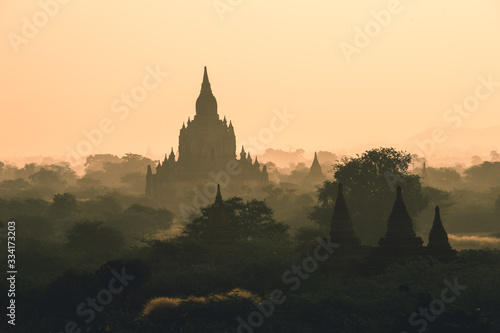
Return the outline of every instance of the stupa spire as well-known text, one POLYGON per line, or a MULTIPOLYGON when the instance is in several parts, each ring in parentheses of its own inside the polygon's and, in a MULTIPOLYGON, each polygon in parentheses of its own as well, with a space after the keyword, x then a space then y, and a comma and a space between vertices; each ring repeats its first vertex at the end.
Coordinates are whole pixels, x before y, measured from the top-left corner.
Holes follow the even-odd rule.
POLYGON ((217 192, 215 200, 215 204, 218 205, 224 204, 223 203, 223 202, 220 190, 220 186, 218 183, 217 188, 217 192))
POLYGON ((195 119, 198 117, 206 118, 217 117, 218 120, 217 107, 217 102, 213 94, 212 95, 211 85, 208 77, 207 68, 205 65, 204 71, 203 82, 202 82, 200 94, 196 102, 196 114, 195 119))
POLYGON ((408 212, 405 204, 403 199, 401 186, 397 186, 397 192, 396 199, 393 206, 391 214, 388 220, 388 226, 387 230, 386 237, 402 237, 400 236, 409 237, 415 237, 416 235, 413 228, 413 224, 408 212))
POLYGON ((427 247, 427 254, 434 257, 438 259, 453 259, 456 255, 456 251, 452 249, 449 242, 447 233, 444 228, 440 215, 440 211, 439 206, 435 206, 435 214, 433 224, 431 230, 429 234, 429 241, 427 247))
POLYGON ((340 243, 344 246, 349 245, 360 245, 360 239, 355 235, 350 215, 345 200, 343 192, 343 187, 342 183, 339 183, 336 201, 334 207, 331 223, 331 227, 330 234, 333 242, 340 243))

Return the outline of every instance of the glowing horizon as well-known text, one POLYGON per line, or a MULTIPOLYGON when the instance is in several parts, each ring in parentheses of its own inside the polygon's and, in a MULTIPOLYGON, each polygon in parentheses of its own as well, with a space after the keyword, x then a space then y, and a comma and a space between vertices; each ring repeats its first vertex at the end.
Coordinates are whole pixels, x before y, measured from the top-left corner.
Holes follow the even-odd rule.
MULTIPOLYGON (((466 116, 448 110, 474 96, 478 85, 491 76, 494 82, 500 82, 500 5, 492 0, 474 2, 448 0, 433 4, 413 1, 376 1, 369 4, 349 3, 326 3, 305 6, 297 0, 268 3, 244 1, 230 10, 217 12, 212 0, 203 5, 181 3, 133 2, 61 1, 44 23, 41 4, 50 2, 27 1, 20 3, 10 0, 2 5, 0 32, 4 37, 0 47, 4 56, 4 74, 0 78, 0 105, 4 115, 0 130, 1 156, 24 158, 30 156, 68 156, 67 146, 74 148, 87 137, 82 133, 99 128, 104 119, 109 119, 102 141, 93 147, 91 153, 145 153, 149 146, 157 156, 177 148, 179 131, 183 123, 194 116, 194 105, 199 92, 204 66, 208 67, 213 92, 218 102, 220 116, 232 121, 236 134, 238 147, 268 127, 277 110, 287 110, 296 116, 283 131, 276 134, 264 147, 285 150, 303 148, 310 154, 314 151, 352 152, 384 145, 405 149, 409 140, 436 127, 449 127, 460 123, 458 128, 475 130, 500 126, 500 87, 494 86, 492 93, 466 116), (145 98, 124 117, 125 112, 114 112, 117 101, 143 83, 145 76, 156 70, 170 73, 160 81, 151 80, 145 98), (30 38, 26 37, 28 21, 36 27, 30 38)), ((450 140, 450 149, 461 149, 461 141, 450 140)), ((484 146, 494 146, 496 142, 484 142, 484 146)))

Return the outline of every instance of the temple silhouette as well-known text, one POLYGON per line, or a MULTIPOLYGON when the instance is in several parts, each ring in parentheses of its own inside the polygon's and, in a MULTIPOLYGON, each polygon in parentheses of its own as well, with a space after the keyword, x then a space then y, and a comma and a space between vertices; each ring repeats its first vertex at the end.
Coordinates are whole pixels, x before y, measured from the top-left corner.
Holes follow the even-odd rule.
POLYGON ((318 160, 317 153, 315 152, 313 161, 308 174, 307 174, 302 183, 303 186, 307 186, 309 187, 322 184, 326 179, 326 177, 324 173, 323 172, 318 160))
POLYGON ((355 234, 348 209, 343 194, 343 187, 340 183, 331 222, 330 236, 333 242, 341 245, 333 254, 328 263, 328 272, 335 280, 343 280, 357 274, 370 275, 381 273, 384 268, 392 264, 405 264, 423 257, 431 257, 440 261, 447 262, 456 258, 457 252, 450 247, 448 237, 440 218, 439 207, 436 206, 435 216, 427 246, 423 245, 423 240, 415 234, 411 217, 410 217, 403 199, 402 189, 398 185, 395 201, 390 215, 388 219, 386 233, 379 241, 377 247, 367 246, 361 244, 359 239, 355 234))
MULTIPOLYGON (((324 264, 324 270, 333 280, 342 281, 357 275, 374 275, 380 273, 391 264, 406 264, 420 258, 430 257, 442 262, 452 261, 457 258, 457 251, 452 249, 449 242, 447 233, 442 223, 438 206, 435 207, 435 215, 427 246, 423 245, 423 240, 415 234, 412 220, 408 213, 403 199, 402 190, 398 185, 395 201, 387 223, 387 230, 385 235, 380 239, 377 247, 362 245, 360 239, 355 233, 349 211, 343 193, 343 185, 339 183, 337 196, 334 206, 330 227, 330 234, 331 242, 340 245, 324 264)), ((215 203, 212 207, 207 224, 207 232, 203 240, 208 248, 221 245, 230 246, 234 241, 236 232, 231 222, 218 188, 215 203)))
POLYGON ((146 184, 146 196, 152 197, 176 190, 183 192, 191 191, 195 184, 212 184, 224 182, 232 188, 237 188, 243 186, 254 187, 265 186, 268 182, 268 176, 266 166, 261 166, 257 159, 253 161, 250 153, 246 153, 243 146, 238 160, 236 156, 236 141, 235 130, 231 121, 227 122, 226 117, 221 120, 218 113, 217 101, 212 91, 207 72, 207 68, 205 66, 201 91, 196 103, 196 113, 193 119, 188 118, 187 125, 183 123, 179 136, 178 156, 176 157, 172 148, 169 156, 165 155, 163 162, 159 162, 156 168, 156 173, 153 174, 151 166, 147 167, 146 184))

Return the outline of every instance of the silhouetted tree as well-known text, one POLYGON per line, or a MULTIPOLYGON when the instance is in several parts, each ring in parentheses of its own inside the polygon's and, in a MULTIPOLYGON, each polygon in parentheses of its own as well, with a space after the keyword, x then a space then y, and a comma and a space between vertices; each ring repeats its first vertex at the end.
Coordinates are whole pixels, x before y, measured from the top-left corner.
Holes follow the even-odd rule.
POLYGON ((451 190, 456 187, 459 187, 462 183, 462 179, 459 173, 454 168, 446 167, 436 168, 428 167, 426 168, 427 176, 422 182, 427 186, 431 186, 447 190, 451 190))
POLYGON ((50 216, 57 218, 66 218, 72 216, 76 212, 77 206, 77 201, 75 196, 69 193, 65 193, 63 194, 58 194, 54 195, 53 202, 49 207, 48 211, 50 216))
POLYGON ((104 264, 95 272, 101 284, 107 286, 110 280, 115 277, 113 271, 121 275, 123 273, 130 277, 126 282, 127 284, 119 294, 115 295, 115 297, 120 298, 123 310, 127 310, 129 306, 129 295, 134 292, 140 289, 143 285, 151 276, 151 270, 149 266, 144 263, 141 259, 137 259, 125 260, 119 259, 117 260, 109 261, 104 264))
POLYGON ((496 162, 496 161, 500 161, 500 154, 495 150, 494 150, 490 152, 491 161, 496 162))
POLYGON ((471 165, 477 165, 482 163, 482 160, 480 156, 476 155, 474 155, 473 157, 472 155, 471 161, 471 165))
POLYGON ((79 205, 81 213, 88 218, 101 219, 108 219, 114 216, 118 215, 123 211, 123 207, 117 199, 110 195, 102 195, 90 200, 83 202, 79 205))
POLYGON ((118 156, 110 154, 93 154, 95 155, 91 155, 87 156, 85 164, 86 169, 87 173, 89 171, 96 171, 103 170, 106 163, 116 163, 116 164, 121 162, 120 158, 118 156))
POLYGON ((26 180, 22 178, 17 178, 19 179, 11 180, 5 180, 0 183, 0 189, 3 189, 11 191, 18 191, 26 189, 30 187, 30 183, 26 181, 26 180))
MULTIPOLYGON (((273 211, 265 202, 254 199, 245 203, 242 198, 236 197, 223 201, 230 216, 230 222, 234 224, 240 238, 245 239, 249 237, 260 237, 286 234, 289 226, 281 222, 277 222, 273 216, 273 211)), ((200 238, 206 229, 209 213, 213 205, 201 209, 202 215, 196 218, 191 222, 185 226, 184 233, 191 237, 200 238)))
POLYGON ((161 230, 166 230, 171 227, 174 215, 173 213, 165 209, 155 209, 150 207, 137 204, 132 204, 119 215, 113 218, 108 221, 109 225, 123 232, 125 238, 128 242, 135 241, 139 241, 145 237, 150 236, 161 230))
POLYGON ((135 172, 133 173, 128 173, 121 177, 121 182, 130 186, 130 188, 137 192, 144 192, 145 182, 145 176, 144 172, 135 172))
POLYGON ((33 181, 35 184, 45 186, 52 186, 63 182, 63 181, 60 176, 56 171, 45 168, 41 168, 41 169, 30 176, 29 175, 29 179, 33 181))
POLYGON ((124 240, 122 234, 118 231, 110 227, 103 226, 103 222, 95 222, 85 221, 75 223, 71 229, 67 233, 67 245, 71 248, 82 250, 95 251, 110 251, 120 249, 124 244, 124 240))
POLYGON ((470 184, 475 188, 486 189, 490 187, 500 186, 500 162, 484 162, 477 165, 472 166, 464 171, 466 181, 470 184))

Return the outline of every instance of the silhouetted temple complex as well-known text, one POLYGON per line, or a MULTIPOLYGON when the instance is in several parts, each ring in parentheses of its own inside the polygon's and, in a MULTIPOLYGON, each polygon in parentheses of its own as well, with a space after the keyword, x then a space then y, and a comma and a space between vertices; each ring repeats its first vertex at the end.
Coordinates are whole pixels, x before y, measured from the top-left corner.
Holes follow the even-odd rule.
POLYGON ((172 147, 169 157, 165 154, 165 159, 156 166, 156 174, 148 165, 146 180, 146 196, 153 196, 177 189, 183 192, 191 190, 194 184, 201 184, 222 182, 221 178, 233 185, 238 186, 245 185, 251 187, 266 185, 268 181, 266 166, 261 167, 257 159, 253 163, 250 153, 246 154, 243 147, 240 156, 240 160, 236 159, 236 143, 235 130, 230 120, 228 125, 226 118, 220 120, 217 108, 217 102, 212 92, 207 72, 206 66, 200 94, 196 102, 196 114, 192 121, 188 117, 187 126, 183 123, 180 133, 177 160, 172 147))
POLYGON ((396 199, 389 217, 385 236, 380 239, 378 247, 363 246, 355 234, 348 209, 343 194, 343 187, 340 183, 331 221, 330 237, 333 243, 337 243, 341 245, 333 254, 327 265, 328 272, 335 280, 341 280, 356 274, 372 274, 381 272, 383 268, 395 263, 405 264, 421 257, 429 256, 443 262, 452 260, 457 256, 457 251, 453 250, 448 241, 448 237, 440 218, 439 207, 436 207, 436 212, 427 247, 423 246, 423 240, 415 234, 412 221, 409 215, 403 200, 401 186, 397 188, 396 199))

